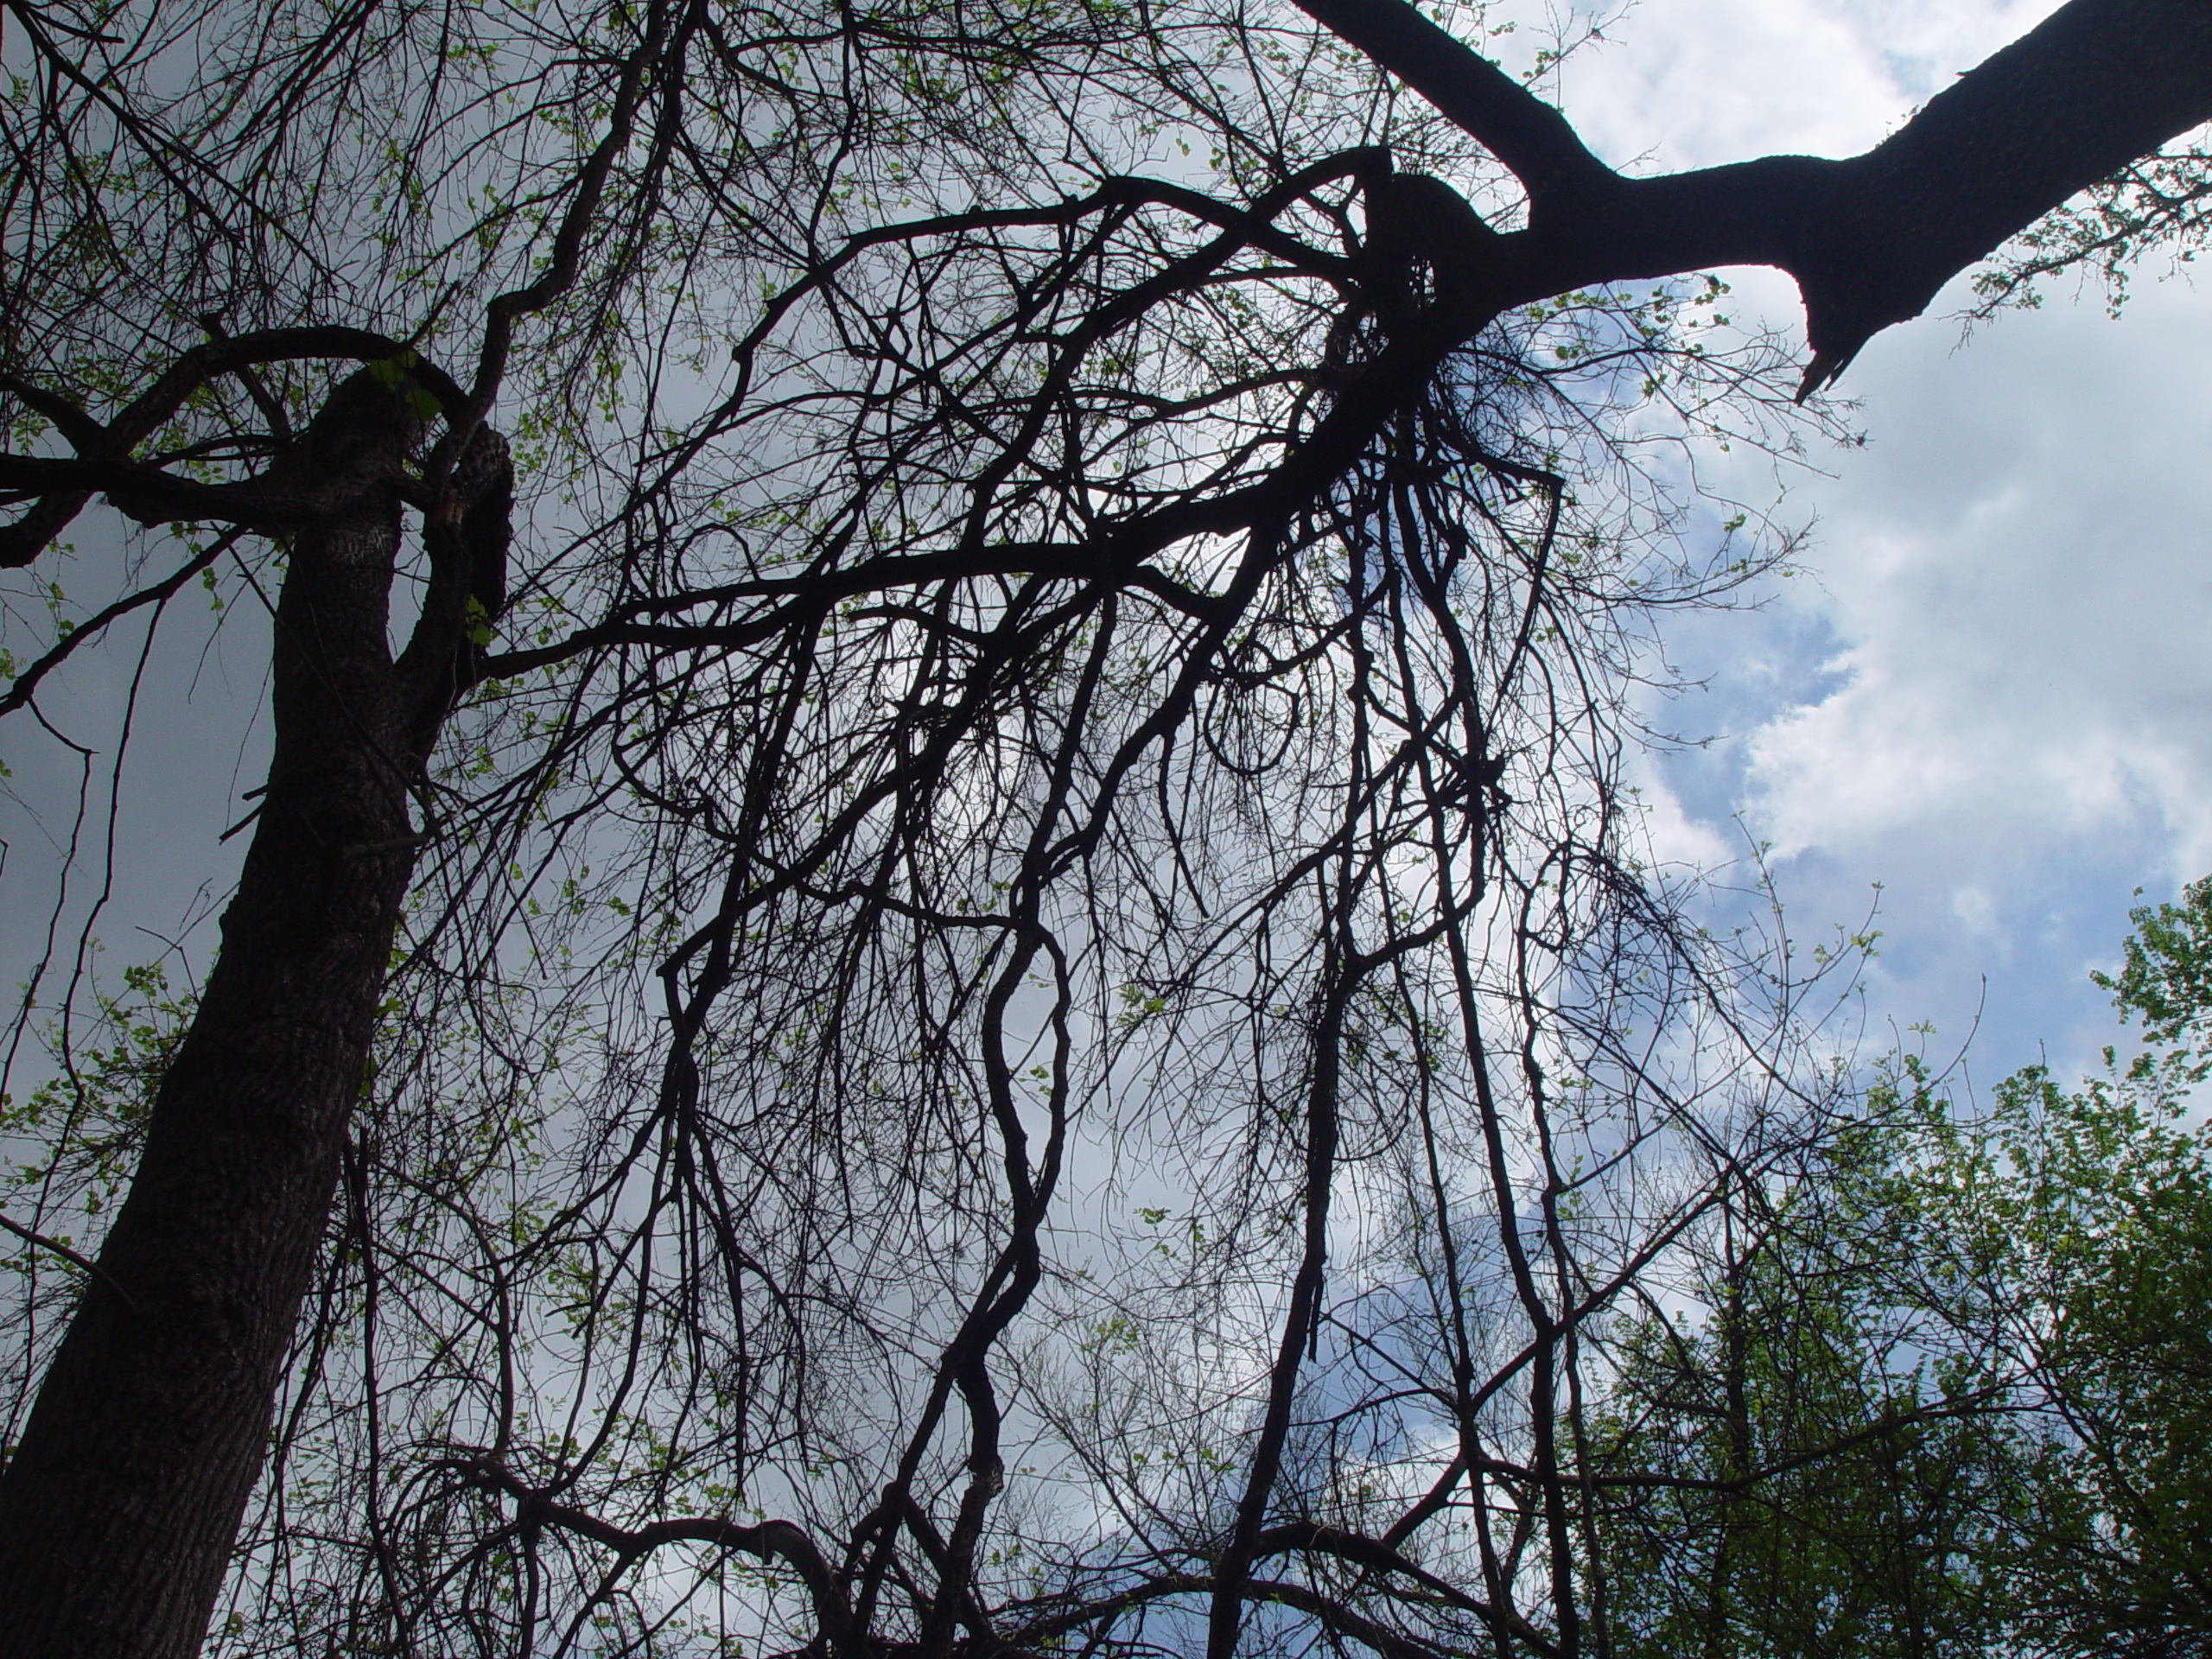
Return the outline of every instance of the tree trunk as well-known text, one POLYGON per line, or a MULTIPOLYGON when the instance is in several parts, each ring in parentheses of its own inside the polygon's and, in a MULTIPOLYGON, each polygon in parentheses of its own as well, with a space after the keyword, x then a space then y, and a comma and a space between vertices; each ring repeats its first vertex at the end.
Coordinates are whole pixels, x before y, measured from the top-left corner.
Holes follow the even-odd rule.
POLYGON ((410 425, 391 392, 355 391, 356 377, 305 436, 300 460, 358 469, 365 487, 351 505, 296 538, 276 611, 273 653, 274 754, 261 816, 197 1014, 154 1101, 142 1165, 99 1258, 111 1285, 91 1279, 0 1484, 0 1654, 15 1659, 180 1659, 198 1650, 225 1577, 232 1539, 264 1460, 274 1401, 332 1198, 350 1110, 359 1096, 398 912, 415 863, 407 793, 420 753, 385 631, 401 515, 390 483, 403 457, 410 425))

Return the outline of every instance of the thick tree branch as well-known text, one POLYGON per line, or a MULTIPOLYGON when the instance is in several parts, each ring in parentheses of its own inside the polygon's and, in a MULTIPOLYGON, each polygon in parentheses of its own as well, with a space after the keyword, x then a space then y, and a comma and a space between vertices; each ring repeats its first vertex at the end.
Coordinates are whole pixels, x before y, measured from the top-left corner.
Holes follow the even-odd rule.
POLYGON ((467 407, 463 393, 449 376, 398 341, 369 330, 333 326, 280 328, 213 340, 181 353, 144 391, 104 424, 74 402, 13 375, 0 374, 0 390, 48 418, 77 453, 67 458, 0 454, 0 491, 33 499, 20 519, 0 528, 0 569, 28 565, 71 523, 95 493, 106 493, 126 516, 149 526, 191 520, 217 522, 239 529, 279 534, 296 531, 339 508, 360 480, 314 467, 276 465, 257 478, 211 485, 130 459, 130 452, 174 416, 194 391, 218 378, 276 361, 333 359, 397 363, 454 421, 467 407))
POLYGON ((834 1641, 843 1634, 851 1619, 830 1567, 812 1540, 796 1523, 775 1519, 751 1526, 717 1517, 673 1517, 628 1530, 575 1507, 553 1502, 547 1495, 526 1485, 504 1467, 487 1459, 471 1458, 448 1465, 466 1485, 504 1494, 517 1503, 517 1524, 528 1529, 551 1526, 612 1550, 627 1564, 670 1545, 688 1542, 743 1551, 764 1560, 779 1560, 794 1571, 808 1589, 821 1631, 834 1641))
POLYGON ((106 432, 118 449, 126 451, 143 441, 181 408, 186 397, 200 386, 226 373, 280 361, 306 359, 349 359, 367 363, 400 359, 410 376, 432 395, 450 419, 466 406, 461 389, 443 371, 419 358, 404 343, 372 331, 336 325, 267 329, 222 340, 212 340, 181 354, 175 364, 107 424, 106 432))
POLYGON ((160 467, 133 461, 0 455, 0 487, 39 496, 42 502, 104 493, 124 515, 148 527, 187 521, 208 521, 263 533, 282 534, 295 531, 330 514, 359 494, 365 480, 352 473, 313 473, 289 468, 231 483, 210 484, 170 474, 160 467))
POLYGON ((1723 264, 1770 264, 1790 272, 1804 296, 1813 359, 1804 389, 1831 382, 1873 333, 1919 315, 1947 281, 2082 189, 2212 118, 2212 10, 2199 0, 2075 0, 1942 92, 1888 141, 1849 161, 1779 156, 1658 178, 1622 181, 1589 155, 1561 116, 1399 0, 1300 0, 1308 12, 1426 98, 1510 166, 1531 192, 1530 226, 1492 244, 1493 264, 1468 312, 1475 327, 1501 308, 1604 283, 1654 278, 1723 264))
POLYGON ((66 489, 37 496, 20 519, 0 529, 0 568, 13 569, 28 565, 62 532, 91 500, 92 491, 82 489, 66 489))
POLYGON ((1854 162, 1796 273, 1807 296, 1815 372, 1838 373, 1859 345, 1883 327, 1918 315, 1945 282, 2070 197, 2212 117, 2212 8, 2197 0, 2075 0, 1936 98, 1897 134, 1854 162))
POLYGON ((1479 141, 1519 178, 1531 197, 1532 216, 1545 216, 1556 205, 1603 196, 1618 188, 1624 181, 1586 147, 1564 115, 1402 0, 1297 0, 1300 8, 1412 89, 1479 141))

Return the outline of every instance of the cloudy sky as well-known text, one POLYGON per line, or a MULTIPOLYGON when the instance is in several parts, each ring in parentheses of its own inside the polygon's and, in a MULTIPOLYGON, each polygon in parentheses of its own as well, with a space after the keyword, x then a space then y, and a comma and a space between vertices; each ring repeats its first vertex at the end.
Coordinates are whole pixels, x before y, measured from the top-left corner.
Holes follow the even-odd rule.
MULTIPOLYGON (((2070 1071, 2108 1038, 2111 1014, 2086 973, 2114 957, 2134 887, 2164 899, 2212 862, 2212 296, 2177 281, 2143 284, 2118 322, 2106 317, 2101 293, 2056 289, 2042 312, 2005 317, 1963 340, 1957 286, 1921 321, 1879 336, 1844 378, 1868 446, 1813 455, 1817 468, 1789 477, 1781 520, 1815 524, 1806 575, 1781 583, 1762 614, 1715 618, 1674 643, 1709 690, 1669 713, 1673 726, 1716 741, 1658 769, 1655 825, 1666 849, 1708 860, 1764 840, 1800 935, 1861 918, 1878 880, 1883 939, 1867 993, 1877 1028, 1932 1020, 1947 1055, 1981 1015, 1971 1072, 1986 1081, 2038 1054, 2070 1071)), ((1845 156, 1870 146, 1952 79, 2056 8, 2037 0, 1643 0, 1564 72, 1563 104, 1586 138, 1608 161, 1669 170, 1779 151, 1845 156)), ((1730 273, 1745 308, 1801 327, 1792 289, 1767 273, 1730 273)))
MULTIPOLYGON (((1767 842, 1798 934, 1859 922, 1879 881, 1883 950, 1866 985, 1877 1046, 1888 1027, 1932 1020, 1947 1055, 1980 1016, 1972 1071, 1987 1080, 2048 1050, 2063 1069, 2076 1068, 2112 1028, 2088 969, 2113 958, 2135 887, 2160 899, 2212 864, 2212 296, 2170 282, 2143 286, 2120 321, 2064 289, 2040 313, 2005 318, 1962 345, 1955 292, 1921 321, 1879 336, 1843 381, 1871 442, 1789 476, 1781 518, 1815 525, 1805 575, 1778 585, 1761 613, 1711 619, 1673 636, 1676 654, 1709 688, 1664 716, 1710 746, 1654 767, 1647 781, 1662 849, 1711 861, 1737 857, 1749 836, 1767 842)), ((2051 9, 2039 0, 1643 0, 1564 73, 1563 103, 1592 144, 1616 163, 1671 169, 1785 149, 1845 156, 1876 142, 1927 97, 2051 9)), ((154 951, 136 926, 173 927, 186 893, 227 874, 213 842, 260 767, 248 727, 263 689, 257 651, 206 642, 182 628, 162 648, 140 708, 126 813, 137 826, 116 871, 110 961, 141 961, 154 951)), ((41 827, 16 814, 6 824, 5 879, 13 895, 35 892, 70 827, 51 811, 41 827)), ((87 734, 112 731, 130 664, 114 655, 67 681, 67 718, 87 734)), ((6 734, 21 798, 67 799, 77 763, 56 747, 6 734)), ((1770 273, 1733 273, 1742 306, 1798 327, 1793 290, 1770 273)), ((12 982, 41 920, 13 900, 0 921, 12 982)), ((79 893, 104 880, 94 822, 79 893)), ((1772 497, 1773 480, 1745 477, 1745 495, 1772 497)))

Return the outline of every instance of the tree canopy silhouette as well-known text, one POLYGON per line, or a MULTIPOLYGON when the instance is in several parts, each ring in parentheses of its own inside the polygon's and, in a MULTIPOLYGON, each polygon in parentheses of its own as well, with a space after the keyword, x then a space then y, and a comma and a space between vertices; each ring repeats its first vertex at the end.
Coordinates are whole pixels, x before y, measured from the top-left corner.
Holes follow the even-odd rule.
MULTIPOLYGON (((191 988, 146 975, 59 1033, 60 1075, 15 1104, 21 1361, 0 1495, 1 1653, 162 1655, 235 1651, 1182 1652, 1357 1643, 1388 1656, 1608 1650, 1591 1414, 1608 1316, 1657 1288, 1704 1229, 1827 1147, 1852 1103, 1802 1052, 1808 989, 1777 955, 1702 938, 1637 856, 1621 768, 1658 618, 1732 593, 1782 546, 1741 515, 1696 513, 1686 460, 1713 435, 1781 445, 1869 337, 2091 186, 2118 229, 2044 234, 2012 276, 2190 228, 2195 187, 2142 160, 2212 117, 2212 12, 2184 0, 2077 0, 1948 88, 1873 151, 1631 179, 1593 157, 1561 113, 1481 54, 1481 12, 1399 4, 1024 3, 229 4, 10 7, 0 366, 6 563, 54 603, 0 708, 31 718, 56 667, 205 582, 268 616, 273 752, 212 968, 191 988), (1708 325, 1726 264, 1777 265, 1804 293, 1810 354, 1708 325), (111 600, 64 617, 67 541, 127 525, 111 600)), ((83 948, 33 976, 11 1055, 81 975, 83 948)))

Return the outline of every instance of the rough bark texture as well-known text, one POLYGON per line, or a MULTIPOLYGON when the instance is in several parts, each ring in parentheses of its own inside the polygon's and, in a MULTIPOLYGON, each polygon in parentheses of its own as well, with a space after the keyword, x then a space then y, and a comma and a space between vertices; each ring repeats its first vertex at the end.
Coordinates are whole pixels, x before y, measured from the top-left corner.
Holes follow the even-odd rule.
POLYGON ((416 744, 386 638, 387 604, 401 523, 395 477, 408 427, 393 394, 360 376, 339 392, 302 448, 308 464, 353 469, 365 484, 351 504, 295 541, 276 616, 273 660, 274 756, 263 810, 198 1014, 155 1099, 143 1161, 99 1260, 118 1292, 92 1280, 0 1485, 0 1654, 28 1659, 181 1659, 199 1650, 240 1517, 264 1461, 273 1400, 327 1214, 350 1109, 359 1095, 396 921, 414 862, 407 795, 416 744))

